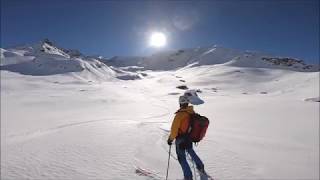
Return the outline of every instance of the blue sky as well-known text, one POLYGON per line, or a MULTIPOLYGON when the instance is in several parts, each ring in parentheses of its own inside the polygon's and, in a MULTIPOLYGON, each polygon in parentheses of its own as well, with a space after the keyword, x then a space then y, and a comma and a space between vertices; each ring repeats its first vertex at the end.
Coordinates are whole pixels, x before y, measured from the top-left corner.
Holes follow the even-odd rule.
POLYGON ((167 35, 168 43, 164 49, 174 49, 210 46, 216 44, 229 48, 244 50, 254 50, 266 52, 276 55, 300 58, 312 63, 318 63, 319 59, 319 0, 235 0, 197 1, 146 1, 138 0, 128 1, 92 0, 70 0, 66 1, 58 0, 53 1, 45 0, 1 0, 1 48, 20 44, 36 42, 44 38, 48 38, 60 46, 67 48, 78 49, 82 52, 89 55, 102 55, 108 57, 119 55, 147 55, 157 50, 148 46, 148 40, 152 31, 161 31, 167 35))

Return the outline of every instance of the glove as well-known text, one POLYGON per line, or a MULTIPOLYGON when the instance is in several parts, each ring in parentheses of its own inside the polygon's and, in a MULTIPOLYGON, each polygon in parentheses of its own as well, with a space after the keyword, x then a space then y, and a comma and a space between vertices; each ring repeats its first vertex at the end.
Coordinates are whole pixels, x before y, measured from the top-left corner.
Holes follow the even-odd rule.
POLYGON ((167 143, 170 147, 171 146, 173 141, 174 140, 172 140, 169 138, 168 137, 167 143))

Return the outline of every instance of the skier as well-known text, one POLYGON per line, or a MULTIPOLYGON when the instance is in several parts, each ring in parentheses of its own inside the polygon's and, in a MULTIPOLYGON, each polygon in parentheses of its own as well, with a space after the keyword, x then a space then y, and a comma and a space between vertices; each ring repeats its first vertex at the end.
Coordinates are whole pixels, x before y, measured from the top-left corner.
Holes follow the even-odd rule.
POLYGON ((192 159, 195 163, 197 168, 200 173, 205 174, 204 167, 203 163, 195 152, 193 148, 192 141, 188 137, 187 133, 189 125, 190 114, 194 113, 193 106, 189 106, 190 100, 195 100, 204 102, 200 99, 199 99, 195 92, 189 92, 187 91, 184 95, 179 97, 180 109, 175 113, 175 117, 172 123, 170 136, 167 141, 168 145, 171 146, 174 139, 175 139, 177 157, 183 171, 184 177, 185 180, 192 180, 193 178, 192 172, 186 158, 186 151, 190 155, 192 159))

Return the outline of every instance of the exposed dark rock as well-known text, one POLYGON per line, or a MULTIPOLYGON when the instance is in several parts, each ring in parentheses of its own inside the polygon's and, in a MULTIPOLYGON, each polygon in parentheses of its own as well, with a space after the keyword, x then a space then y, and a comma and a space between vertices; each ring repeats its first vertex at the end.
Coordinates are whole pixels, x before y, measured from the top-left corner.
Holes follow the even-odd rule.
POLYGON ((168 95, 179 95, 181 93, 173 92, 172 93, 168 93, 168 95))
POLYGON ((304 99, 304 101, 313 102, 320 102, 320 97, 316 97, 314 98, 308 98, 304 99))
POLYGON ((285 58, 279 57, 263 57, 262 60, 270 63, 274 65, 279 65, 283 66, 292 67, 296 69, 300 67, 305 70, 310 69, 314 68, 313 67, 312 65, 307 65, 301 60, 296 59, 292 58, 284 57, 285 58))
POLYGON ((141 79, 139 76, 134 74, 134 75, 129 74, 126 74, 122 75, 118 75, 117 78, 121 80, 132 80, 141 79))
POLYGON ((176 87, 176 88, 180 89, 185 90, 190 89, 185 85, 181 85, 176 87))
POLYGON ((210 89, 214 92, 217 92, 219 90, 216 88, 212 88, 210 89))
POLYGON ((45 38, 42 42, 52 46, 54 44, 47 38, 45 38))

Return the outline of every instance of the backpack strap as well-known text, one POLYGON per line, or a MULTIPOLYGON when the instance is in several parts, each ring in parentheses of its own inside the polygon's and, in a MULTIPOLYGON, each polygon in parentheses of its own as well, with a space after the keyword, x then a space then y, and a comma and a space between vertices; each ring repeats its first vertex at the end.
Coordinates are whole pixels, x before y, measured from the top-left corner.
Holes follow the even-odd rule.
POLYGON ((197 113, 191 113, 187 112, 189 115, 189 126, 187 132, 188 135, 191 131, 192 127, 194 123, 194 118, 193 120, 192 116, 197 113))

